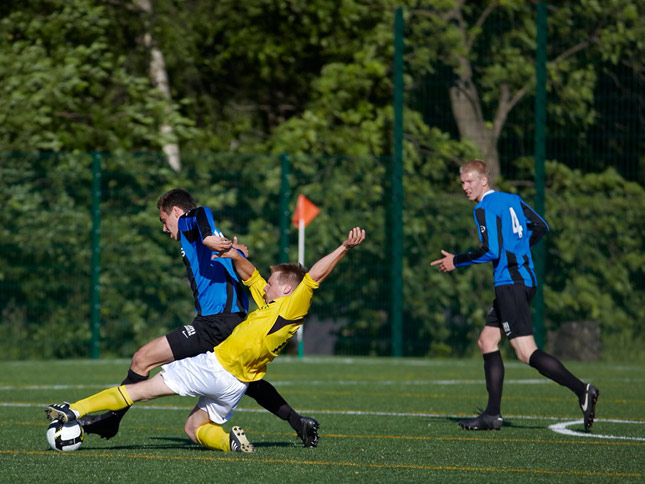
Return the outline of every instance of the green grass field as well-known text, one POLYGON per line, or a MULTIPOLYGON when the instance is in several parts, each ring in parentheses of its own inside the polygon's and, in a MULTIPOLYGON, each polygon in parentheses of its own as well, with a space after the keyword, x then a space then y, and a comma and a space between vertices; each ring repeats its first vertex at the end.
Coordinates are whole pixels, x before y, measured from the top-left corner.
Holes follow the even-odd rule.
POLYGON ((124 420, 119 435, 108 441, 89 434, 79 451, 63 453, 50 450, 45 438, 47 423, 43 409, 47 403, 76 400, 121 381, 130 362, 124 360, 23 362, 0 362, 0 481, 9 483, 192 482, 262 483, 311 482, 327 483, 472 482, 589 482, 601 477, 603 483, 645 482, 645 370, 638 365, 624 365, 568 363, 568 367, 582 379, 592 381, 601 391, 593 433, 584 433, 576 399, 568 390, 541 377, 536 371, 515 361, 507 362, 503 404, 505 424, 500 432, 470 432, 460 429, 456 419, 473 414, 487 403, 482 364, 480 360, 440 360, 312 357, 302 360, 283 355, 272 364, 267 377, 293 406, 321 422, 321 442, 317 449, 304 449, 288 424, 258 408, 254 401, 245 396, 229 425, 241 425, 256 448, 255 454, 234 454, 206 450, 186 439, 182 424, 196 400, 177 396, 134 405, 124 420))

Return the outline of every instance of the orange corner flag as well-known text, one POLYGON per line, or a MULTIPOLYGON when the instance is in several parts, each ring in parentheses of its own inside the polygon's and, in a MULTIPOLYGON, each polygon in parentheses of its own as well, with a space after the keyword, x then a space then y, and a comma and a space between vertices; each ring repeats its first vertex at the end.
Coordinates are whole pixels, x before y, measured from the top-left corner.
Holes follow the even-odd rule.
POLYGON ((295 227, 299 227, 299 222, 302 218, 303 222, 306 227, 319 213, 318 207, 314 204, 301 193, 298 198, 296 208, 292 218, 292 222, 295 227))

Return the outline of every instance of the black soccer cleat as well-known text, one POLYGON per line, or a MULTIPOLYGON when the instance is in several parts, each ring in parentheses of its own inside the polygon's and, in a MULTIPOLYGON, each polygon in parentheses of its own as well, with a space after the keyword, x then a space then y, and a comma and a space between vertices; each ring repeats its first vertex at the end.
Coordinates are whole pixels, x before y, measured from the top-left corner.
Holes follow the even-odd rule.
POLYGON ((318 421, 310 417, 301 417, 300 421, 301 427, 300 431, 298 432, 298 436, 302 441, 305 447, 317 447, 320 438, 318 433, 319 425, 318 421))
POLYGON ((583 413, 584 423, 585 430, 590 430, 595 418, 595 409, 596 403, 598 399, 599 394, 599 390, 594 386, 588 383, 585 390, 584 397, 579 401, 580 407, 583 413))
POLYGON ((248 440, 243 429, 238 426, 234 426, 231 430, 229 434, 229 438, 230 448, 231 452, 236 452, 251 453, 255 452, 255 448, 248 440))
POLYGON ((499 415, 491 415, 483 413, 474 418, 461 420, 457 423, 464 429, 469 430, 500 430, 503 424, 503 418, 499 415))
POLYGON ((83 428, 86 434, 96 434, 108 440, 113 437, 118 433, 121 418, 114 411, 109 411, 100 415, 87 415, 80 418, 79 422, 83 428))
POLYGON ((52 421, 57 420, 66 423, 76 420, 78 417, 78 412, 77 412, 70 408, 70 404, 66 402, 61 404, 53 404, 49 405, 45 411, 48 419, 52 421))

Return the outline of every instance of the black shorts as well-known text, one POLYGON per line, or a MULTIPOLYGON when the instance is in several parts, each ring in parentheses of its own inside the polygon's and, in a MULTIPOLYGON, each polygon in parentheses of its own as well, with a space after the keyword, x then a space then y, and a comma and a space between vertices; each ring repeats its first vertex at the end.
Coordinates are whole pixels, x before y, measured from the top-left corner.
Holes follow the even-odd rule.
POLYGON ((236 313, 227 313, 205 316, 196 316, 192 323, 169 333, 166 336, 175 360, 179 360, 185 358, 195 356, 208 351, 212 351, 214 347, 226 339, 237 325, 245 319, 246 314, 242 312, 236 313))
POLYGON ((509 339, 533 334, 533 330, 531 318, 531 303, 536 291, 536 287, 527 287, 523 285, 504 285, 495 287, 495 293, 496 297, 492 307, 486 320, 486 326, 501 328, 509 339))

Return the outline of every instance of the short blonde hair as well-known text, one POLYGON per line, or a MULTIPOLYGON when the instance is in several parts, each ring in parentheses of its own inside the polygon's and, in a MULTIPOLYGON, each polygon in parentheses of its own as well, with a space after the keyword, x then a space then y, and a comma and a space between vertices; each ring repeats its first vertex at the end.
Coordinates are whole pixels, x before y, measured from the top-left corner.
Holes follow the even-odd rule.
POLYGON ((302 280, 307 272, 307 269, 302 265, 298 263, 283 263, 276 265, 270 266, 271 273, 278 273, 277 279, 279 284, 283 285, 286 284, 290 284, 294 290, 302 280))
POLYGON ((484 177, 489 178, 489 170, 485 162, 478 159, 474 159, 467 162, 460 166, 459 174, 462 174, 470 172, 476 172, 480 177, 480 178, 484 177))

